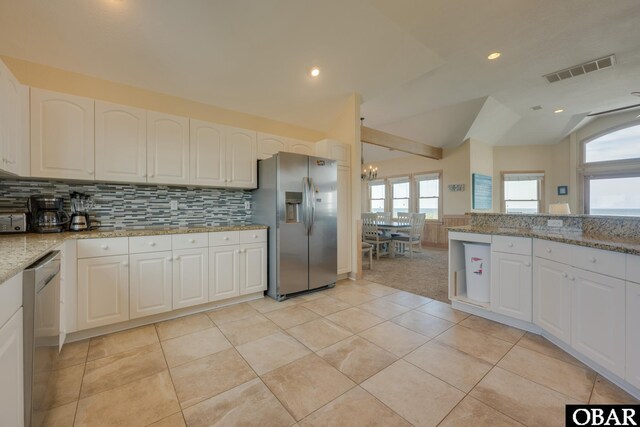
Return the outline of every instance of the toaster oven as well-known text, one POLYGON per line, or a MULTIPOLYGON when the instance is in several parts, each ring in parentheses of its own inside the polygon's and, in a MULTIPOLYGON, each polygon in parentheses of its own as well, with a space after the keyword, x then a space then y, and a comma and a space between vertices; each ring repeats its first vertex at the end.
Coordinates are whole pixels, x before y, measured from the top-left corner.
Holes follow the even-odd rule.
POLYGON ((0 213, 0 233, 19 233, 27 231, 27 218, 25 213, 0 213))

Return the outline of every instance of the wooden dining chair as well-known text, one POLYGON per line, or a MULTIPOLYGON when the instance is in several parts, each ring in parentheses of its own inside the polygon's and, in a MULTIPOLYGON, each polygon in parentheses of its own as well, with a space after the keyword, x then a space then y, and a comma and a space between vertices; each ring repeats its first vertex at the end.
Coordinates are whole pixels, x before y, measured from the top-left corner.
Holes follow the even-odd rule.
POLYGON ((362 213, 362 234, 363 232, 362 240, 373 245, 376 252, 376 259, 379 260, 380 255, 388 255, 392 237, 381 235, 378 226, 378 217, 376 213, 362 213))
POLYGON ((414 251, 412 247, 417 246, 418 252, 422 252, 421 242, 425 218, 425 214, 414 214, 410 214, 410 226, 408 235, 402 235, 392 236, 393 244, 397 244, 402 247, 402 252, 405 252, 408 248, 412 260, 414 251))
MULTIPOLYGON (((372 268, 373 250, 373 245, 369 243, 365 242, 361 242, 362 246, 362 255, 367 257, 369 262, 365 265, 367 265, 369 270, 373 269, 372 268)), ((365 264, 363 262, 363 269, 365 264)))
POLYGON ((378 223, 390 223, 392 220, 392 213, 390 212, 378 212, 377 214, 376 212, 378 223))

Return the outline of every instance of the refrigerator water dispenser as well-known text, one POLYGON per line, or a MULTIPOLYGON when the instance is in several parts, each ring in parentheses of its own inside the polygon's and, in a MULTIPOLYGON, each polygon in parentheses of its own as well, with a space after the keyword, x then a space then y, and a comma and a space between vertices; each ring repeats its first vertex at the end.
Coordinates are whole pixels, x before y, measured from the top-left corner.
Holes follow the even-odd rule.
POLYGON ((286 210, 285 208, 286 216, 286 223, 301 223, 300 211, 301 213, 302 196, 302 192, 286 192, 285 195, 286 210))

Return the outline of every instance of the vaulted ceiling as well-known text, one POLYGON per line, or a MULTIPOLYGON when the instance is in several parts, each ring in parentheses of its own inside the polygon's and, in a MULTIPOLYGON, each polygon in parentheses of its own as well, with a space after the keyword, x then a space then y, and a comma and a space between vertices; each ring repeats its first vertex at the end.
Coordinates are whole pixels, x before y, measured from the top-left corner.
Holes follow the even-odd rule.
POLYGON ((556 143, 583 122, 587 113, 640 102, 630 91, 640 91, 640 3, 636 0, 482 0, 187 0, 0 0, 0 54, 40 63, 164 93, 324 131, 334 122, 345 97, 353 91, 362 94, 365 125, 436 146, 455 146, 469 137, 497 145, 556 143), (617 64, 612 68, 550 84, 541 75, 614 53, 617 64), (322 67, 319 79, 311 79, 306 73, 313 64, 322 67), (498 60, 488 61, 487 55, 496 50, 503 54, 498 60), (565 112, 553 114, 560 107, 565 112))

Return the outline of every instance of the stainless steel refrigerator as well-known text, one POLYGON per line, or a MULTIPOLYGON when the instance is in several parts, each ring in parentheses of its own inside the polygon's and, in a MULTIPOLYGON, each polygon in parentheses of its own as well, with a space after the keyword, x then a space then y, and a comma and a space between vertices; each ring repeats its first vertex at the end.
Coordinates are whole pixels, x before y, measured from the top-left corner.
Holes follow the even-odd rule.
POLYGON ((334 160, 320 158, 291 153, 279 153, 268 159, 262 160, 258 163, 258 189, 253 192, 252 216, 254 222, 269 226, 268 235, 269 253, 268 274, 269 280, 268 295, 277 300, 281 300, 298 293, 334 285, 337 279, 337 166, 334 160))

